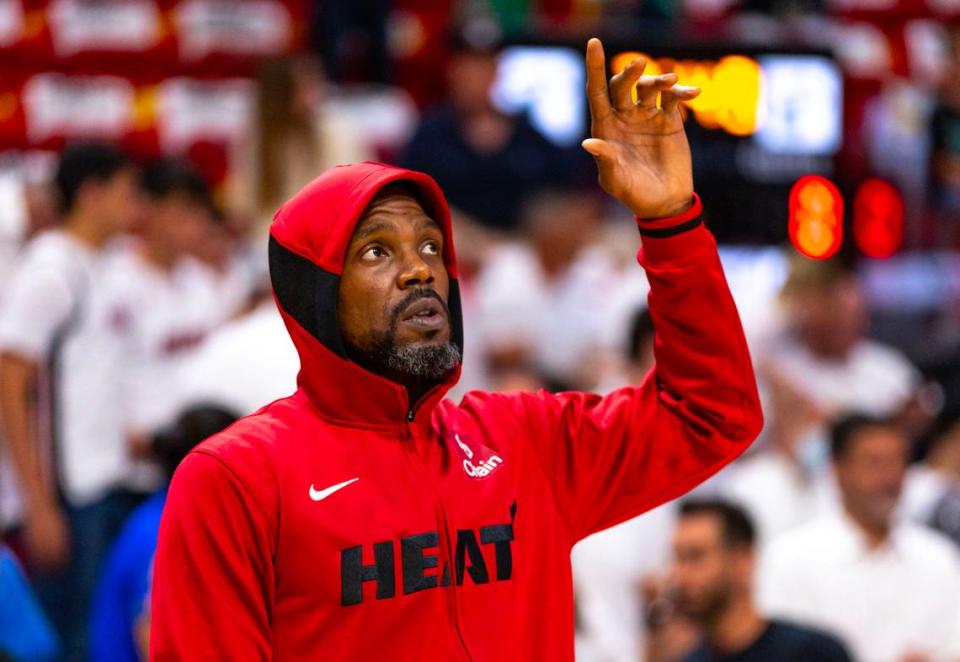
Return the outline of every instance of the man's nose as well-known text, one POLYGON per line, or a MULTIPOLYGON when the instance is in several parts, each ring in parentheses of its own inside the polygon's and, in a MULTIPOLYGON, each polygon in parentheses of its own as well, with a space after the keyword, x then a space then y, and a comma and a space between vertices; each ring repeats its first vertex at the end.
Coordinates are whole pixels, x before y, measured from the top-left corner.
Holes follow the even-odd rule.
POLYGON ((405 262, 398 276, 398 286, 402 289, 433 283, 434 279, 433 271, 430 267, 419 254, 412 254, 405 262))

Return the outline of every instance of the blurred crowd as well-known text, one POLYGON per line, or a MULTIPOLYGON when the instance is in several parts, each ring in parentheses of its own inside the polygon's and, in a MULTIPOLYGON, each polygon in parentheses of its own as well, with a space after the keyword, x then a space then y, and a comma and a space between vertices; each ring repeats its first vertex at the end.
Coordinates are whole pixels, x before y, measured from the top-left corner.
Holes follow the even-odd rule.
MULTIPOLYGON (((42 173, 0 184, 4 202, 0 270, 0 659, 146 660, 152 555, 167 482, 178 462, 198 442, 295 387, 299 360, 274 307, 267 268, 265 235, 274 209, 315 176, 334 164, 382 158, 434 175, 453 206, 466 339, 463 378, 450 398, 472 389, 607 391, 641 381, 656 361, 655 329, 646 309, 647 284, 634 256, 640 243, 628 214, 598 192, 592 160, 544 138, 524 114, 506 114, 490 100, 498 60, 483 26, 449 44, 443 97, 417 114, 412 103, 377 97, 415 127, 388 146, 323 73, 378 77, 385 66, 375 40, 348 40, 353 31, 378 35, 376 3, 324 3, 322 60, 305 54, 267 61, 261 69, 246 137, 232 146, 227 182, 215 187, 184 154, 146 160, 105 142, 71 142, 42 173)), ((898 348, 876 340, 867 262, 850 257, 811 262, 786 247, 724 246, 721 253, 748 337, 765 407, 766 429, 749 453, 688 497, 582 541, 573 552, 579 660, 862 660, 866 662, 960 661, 960 401, 954 334, 943 332, 936 346, 916 347, 917 337, 899 337, 898 348)), ((892 165, 884 154, 870 156, 915 185, 935 213, 922 218, 949 249, 960 207, 960 98, 954 86, 901 80, 927 100, 902 112, 927 107, 929 122, 905 121, 928 145, 929 171, 918 183, 909 158, 892 165)), ((539 26, 546 31, 601 24, 606 16, 681 24, 674 2, 516 2, 463 3, 507 33, 539 26)), ((810 35, 810 20, 825 12, 818 2, 735 3, 704 2, 685 30, 719 23, 741 38, 757 16, 785 18, 778 34, 810 35)), ((946 70, 960 66, 960 42, 943 29, 946 70)), ((886 126, 889 150, 903 142, 900 119, 886 126)), ((938 328, 954 329, 953 310, 943 309, 938 328)))

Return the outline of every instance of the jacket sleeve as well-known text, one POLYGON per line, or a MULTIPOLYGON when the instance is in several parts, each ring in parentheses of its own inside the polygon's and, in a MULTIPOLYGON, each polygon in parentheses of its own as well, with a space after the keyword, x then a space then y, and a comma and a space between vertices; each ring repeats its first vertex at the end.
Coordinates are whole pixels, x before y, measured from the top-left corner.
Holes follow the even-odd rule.
POLYGON ((170 488, 160 528, 153 580, 150 649, 153 661, 214 659, 233 660, 268 660, 271 654, 270 614, 274 587, 273 555, 275 535, 261 503, 218 456, 194 450, 179 467, 170 488))
POLYGON ((735 305, 725 281, 713 237, 703 225, 687 217, 676 224, 677 234, 663 224, 645 236, 638 257, 650 281, 649 306, 655 329, 654 349, 656 364, 640 386, 619 389, 603 397, 584 393, 551 394, 543 392, 505 397, 523 429, 524 446, 535 456, 527 465, 542 468, 559 513, 574 541, 644 512, 689 491, 742 453, 759 433, 763 422, 753 369, 735 305))

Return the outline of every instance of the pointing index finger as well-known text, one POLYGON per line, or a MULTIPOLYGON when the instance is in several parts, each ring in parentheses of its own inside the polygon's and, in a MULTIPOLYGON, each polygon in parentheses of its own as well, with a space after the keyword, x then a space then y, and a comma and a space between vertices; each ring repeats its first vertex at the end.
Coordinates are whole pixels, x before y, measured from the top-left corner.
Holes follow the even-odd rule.
POLYGON ((592 118, 597 121, 611 112, 610 100, 606 75, 605 57, 602 44, 598 38, 591 38, 588 42, 586 56, 587 90, 588 102, 592 118))

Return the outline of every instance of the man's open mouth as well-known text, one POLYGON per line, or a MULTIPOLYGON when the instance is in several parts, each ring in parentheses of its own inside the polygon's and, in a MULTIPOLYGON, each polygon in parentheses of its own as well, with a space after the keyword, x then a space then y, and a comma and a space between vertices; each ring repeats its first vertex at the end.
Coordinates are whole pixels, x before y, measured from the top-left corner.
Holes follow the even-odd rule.
POLYGON ((442 327, 446 322, 446 315, 440 302, 431 297, 423 297, 410 304, 403 312, 401 316, 401 321, 427 329, 437 329, 442 327))

